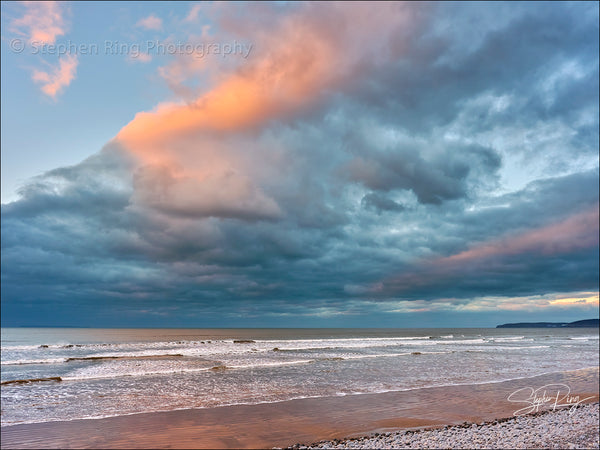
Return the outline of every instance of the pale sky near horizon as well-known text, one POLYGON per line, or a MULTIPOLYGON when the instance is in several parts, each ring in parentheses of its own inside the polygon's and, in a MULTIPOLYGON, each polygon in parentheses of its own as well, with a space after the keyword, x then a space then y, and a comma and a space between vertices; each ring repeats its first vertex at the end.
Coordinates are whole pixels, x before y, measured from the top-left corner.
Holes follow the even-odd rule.
POLYGON ((508 321, 575 320, 598 316, 598 3, 364 3, 2 2, 1 104, 2 208, 2 325, 52 325, 345 326, 489 326, 508 321))

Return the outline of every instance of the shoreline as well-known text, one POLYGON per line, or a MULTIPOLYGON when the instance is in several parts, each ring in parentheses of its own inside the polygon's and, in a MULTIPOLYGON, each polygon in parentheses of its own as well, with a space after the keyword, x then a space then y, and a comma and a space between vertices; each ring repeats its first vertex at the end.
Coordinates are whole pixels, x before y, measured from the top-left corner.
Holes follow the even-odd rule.
MULTIPOLYGON (((298 397, 285 400, 270 401, 255 403, 237 403, 207 407, 188 408, 188 407, 166 410, 162 410, 143 412, 137 412, 117 414, 94 417, 84 417, 65 420, 51 420, 40 422, 27 422, 7 424, 3 424, 0 428, 24 425, 38 425, 50 423, 65 423, 83 420, 100 420, 139 415, 158 414, 180 411, 190 411, 245 406, 254 406, 268 404, 277 404, 300 400, 319 399, 336 399, 346 397, 353 397, 365 395, 379 395, 403 393, 428 389, 434 389, 444 388, 451 389, 456 387, 486 385, 515 382, 540 377, 558 375, 565 373, 600 370, 600 367, 593 366, 576 369, 565 372, 545 372, 537 375, 529 376, 521 376, 502 380, 498 380, 479 382, 454 383, 412 388, 406 389, 381 391, 369 393, 358 393, 338 395, 314 396, 298 397)), ((24 384, 41 381, 58 381, 71 382, 71 380, 60 380, 59 377, 49 377, 49 378, 25 380, 14 380, 3 382, 2 385, 15 384, 24 384)))
POLYGON ((257 448, 288 447, 300 442, 309 442, 365 436, 375 433, 456 425, 466 422, 478 423, 497 420, 510 416, 523 405, 506 400, 516 390, 532 387, 537 389, 548 384, 560 383, 569 387, 573 396, 578 395, 582 398, 592 396, 588 403, 598 401, 598 367, 594 368, 547 374, 501 382, 433 387, 407 391, 396 391, 384 393, 298 399, 281 402, 145 413, 96 419, 77 419, 71 421, 8 425, 1 428, 2 448, 257 448))

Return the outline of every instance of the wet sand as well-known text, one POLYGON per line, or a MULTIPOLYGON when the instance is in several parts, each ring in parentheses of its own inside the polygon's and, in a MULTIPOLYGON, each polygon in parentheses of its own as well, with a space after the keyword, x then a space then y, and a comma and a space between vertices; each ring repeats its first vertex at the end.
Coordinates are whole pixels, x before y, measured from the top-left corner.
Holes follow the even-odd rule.
MULTIPOLYGON (((539 376, 497 383, 457 386, 444 386, 407 391, 295 400, 269 404, 228 406, 216 408, 149 413, 107 418, 6 426, 1 428, 1 448, 260 448, 285 447, 300 442, 316 442, 320 440, 359 436, 401 429, 430 427, 467 422, 480 422, 509 417, 517 410, 528 406, 527 403, 512 403, 507 400, 510 394, 519 389, 530 387, 536 389, 551 383, 562 383, 570 387, 572 397, 592 397, 585 403, 598 401, 598 368, 539 376)), ((548 403, 540 409, 549 409, 552 404, 548 403)))

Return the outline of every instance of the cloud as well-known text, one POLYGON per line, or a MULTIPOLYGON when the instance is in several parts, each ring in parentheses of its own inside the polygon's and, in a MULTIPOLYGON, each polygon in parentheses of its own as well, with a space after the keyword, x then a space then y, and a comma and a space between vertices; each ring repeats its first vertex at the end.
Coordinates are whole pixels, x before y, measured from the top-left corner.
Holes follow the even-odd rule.
POLYGON ((159 31, 162 29, 163 25, 162 19, 152 14, 148 16, 139 20, 136 24, 136 26, 149 30, 159 31))
POLYGON ((361 204, 364 208, 373 210, 380 214, 385 211, 394 211, 399 212, 404 210, 404 207, 400 204, 389 198, 375 193, 370 193, 362 197, 361 204))
MULTIPOLYGON (((344 51, 344 47, 357 32, 366 36, 373 26, 362 17, 367 5, 362 4, 348 10, 336 5, 322 5, 320 13, 338 20, 340 33, 331 34, 327 23, 315 17, 312 5, 304 5, 290 15, 281 17, 273 34, 255 28, 245 40, 255 42, 262 50, 249 61, 230 72, 221 74, 215 86, 191 102, 160 103, 153 111, 140 113, 120 131, 116 138, 119 143, 138 157, 141 165, 156 166, 156 170, 146 171, 146 174, 177 174, 170 177, 171 192, 176 192, 179 198, 192 198, 199 189, 208 197, 219 198, 227 204, 222 211, 245 211, 248 207, 259 208, 258 216, 273 216, 278 209, 274 199, 266 197, 255 184, 255 168, 240 154, 241 148, 227 148, 216 152, 216 148, 223 148, 223 143, 212 136, 222 133, 241 133, 260 128, 272 121, 288 121, 319 102, 325 90, 362 70, 360 66, 373 57, 369 49, 362 49, 360 54, 344 51), (211 185, 211 180, 227 180, 237 187, 231 191, 241 193, 239 197, 230 196, 226 198, 216 193, 217 185, 211 185)), ((399 40, 396 30, 402 25, 410 25, 411 12, 395 5, 386 5, 371 18, 380 24, 379 30, 384 40, 399 40)), ((191 216, 198 213, 198 203, 178 202, 181 207, 188 204, 191 216)), ((153 194, 137 196, 147 205, 155 204, 148 201, 153 194)), ((141 188, 161 183, 159 179, 139 185, 141 188)), ((231 17, 224 17, 223 22, 235 20, 231 17)))
POLYGON ((464 264, 473 261, 501 256, 535 252, 544 255, 552 255, 572 252, 582 248, 598 246, 598 224, 599 218, 598 205, 592 208, 572 216, 563 221, 502 239, 498 241, 478 245, 471 249, 438 261, 437 264, 444 265, 464 264))
POLYGON ((136 193, 134 200, 163 212, 192 217, 233 217, 249 219, 274 219, 280 216, 281 212, 277 204, 261 192, 250 179, 233 171, 214 174, 209 173, 201 179, 184 175, 173 174, 168 167, 149 166, 141 168, 136 172, 134 182, 136 193))
POLYGON ((64 16, 64 3, 55 1, 25 1, 20 3, 25 7, 25 14, 21 17, 15 19, 11 22, 10 27, 11 31, 27 37, 28 41, 37 45, 46 44, 54 44, 57 37, 65 34, 67 30, 67 26, 64 16))
MULTIPOLYGON (((467 195, 469 175, 473 171, 491 174, 500 167, 500 158, 492 149, 475 146, 466 146, 459 148, 445 142, 438 150, 428 141, 427 147, 417 144, 412 140, 405 142, 393 138, 388 140, 380 153, 368 148, 368 155, 355 157, 342 169, 351 180, 358 182, 370 189, 383 192, 406 189, 412 190, 420 203, 439 204, 445 201, 461 198, 467 195)), ((360 148, 357 152, 363 152, 360 148)))
MULTIPOLYGON (((39 51, 42 46, 55 44, 58 37, 65 35, 68 30, 67 22, 64 15, 69 11, 64 2, 49 1, 45 2, 37 1, 19 2, 25 9, 24 15, 11 21, 9 29, 18 35, 25 36, 30 44, 39 51)), ((68 54, 60 56, 56 66, 52 67, 50 63, 43 61, 50 70, 32 69, 32 79, 36 84, 40 84, 42 92, 46 95, 54 99, 75 79, 78 62, 77 55, 68 54)))
POLYGON ((195 22, 198 18, 198 16, 202 9, 202 4, 194 4, 190 9, 190 10, 187 16, 185 17, 184 22, 195 22))
POLYGON ((136 62, 145 63, 151 62, 153 58, 151 57, 153 56, 148 53, 146 53, 141 51, 139 52, 135 52, 129 53, 129 60, 136 62))
POLYGON ((387 311, 399 313, 435 312, 468 312, 473 313, 507 311, 526 312, 534 312, 540 314, 546 310, 555 310, 560 313, 571 308, 580 310, 579 314, 591 314, 598 306, 598 293, 585 292, 574 292, 567 294, 556 294, 513 297, 489 296, 467 300, 451 298, 439 299, 434 302, 422 300, 389 302, 385 307, 387 311), (573 294, 575 298, 570 297, 573 294))
POLYGON ((110 318, 113 311, 160 311, 174 325, 196 318, 250 317, 262 324, 283 318, 354 320, 344 324, 392 323, 396 313, 465 314, 511 310, 523 298, 532 311, 573 311, 596 304, 570 301, 598 288, 598 246, 597 75, 598 71, 597 6, 560 4, 554 9, 496 4, 455 9, 447 4, 393 3, 374 9, 367 3, 347 5, 310 3, 306 4, 219 4, 206 7, 214 39, 223 43, 232 39, 255 46, 247 59, 205 59, 199 64, 180 54, 161 71, 173 89, 173 98, 135 116, 100 152, 75 166, 55 169, 26 183, 17 201, 2 206, 2 307, 14 317, 29 308, 85 311, 88 316, 110 318))
POLYGON ((78 64, 78 59, 76 55, 65 55, 59 59, 59 66, 48 72, 34 69, 32 79, 35 83, 41 84, 41 89, 43 93, 55 99, 75 78, 78 64))
MULTIPOLYGON (((370 18, 378 26, 383 46, 395 44, 406 31, 400 32, 398 28, 411 28, 412 10, 396 5, 386 5, 376 11, 371 10, 363 3, 348 9, 334 4, 317 6, 306 4, 289 15, 280 17, 274 11, 272 19, 279 19, 271 33, 257 28, 250 29, 244 40, 252 42, 258 53, 232 72, 220 74, 216 85, 193 101, 185 104, 169 103, 159 104, 154 111, 141 113, 119 133, 119 137, 127 141, 160 139, 194 130, 232 131, 261 125, 265 121, 300 112, 307 106, 314 104, 328 87, 360 72, 363 64, 371 63, 377 48, 365 47, 347 48, 361 39, 360 43, 368 42, 367 38, 374 26, 364 18, 364 12, 370 10, 370 18), (326 18, 338 21, 338 33, 331 33, 326 18), (319 19, 314 8, 319 8, 319 19)), ((232 15, 220 19, 229 27, 249 28, 232 15)), ((188 67, 178 59, 173 63, 184 72, 188 69, 193 71, 187 75, 196 75, 194 67, 188 67)), ((385 50, 392 54, 402 49, 385 50)))
MULTIPOLYGON (((424 259, 401 273, 382 281, 384 286, 380 297, 394 298, 418 298, 431 299, 440 292, 459 298, 481 295, 485 293, 499 295, 532 294, 536 292, 563 292, 596 286, 598 265, 595 260, 598 255, 598 202, 581 210, 570 208, 572 212, 566 217, 532 228, 518 232, 512 231, 489 241, 471 245, 469 249, 445 257, 424 259)), ((527 209, 524 204, 523 208, 514 206, 510 214, 526 213, 527 209)), ((495 214, 495 220, 499 220, 503 208, 497 208, 495 214)), ((502 221, 510 221, 511 217, 504 217, 502 221)), ((479 224, 485 223, 481 216, 479 224)))

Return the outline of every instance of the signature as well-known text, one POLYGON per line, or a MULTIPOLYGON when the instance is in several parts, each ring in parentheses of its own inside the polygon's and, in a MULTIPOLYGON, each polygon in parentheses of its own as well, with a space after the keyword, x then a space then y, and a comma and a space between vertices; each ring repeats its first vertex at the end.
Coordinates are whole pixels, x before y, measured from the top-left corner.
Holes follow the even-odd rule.
POLYGON ((514 417, 524 415, 534 412, 537 412, 545 406, 550 406, 552 410, 563 407, 570 407, 569 415, 574 412, 575 408, 583 402, 587 400, 595 398, 596 396, 582 398, 578 395, 571 395, 571 390, 569 386, 565 384, 558 383, 554 384, 548 384, 536 389, 529 387, 519 389, 510 394, 507 399, 510 402, 525 404, 528 405, 513 412, 514 417))

